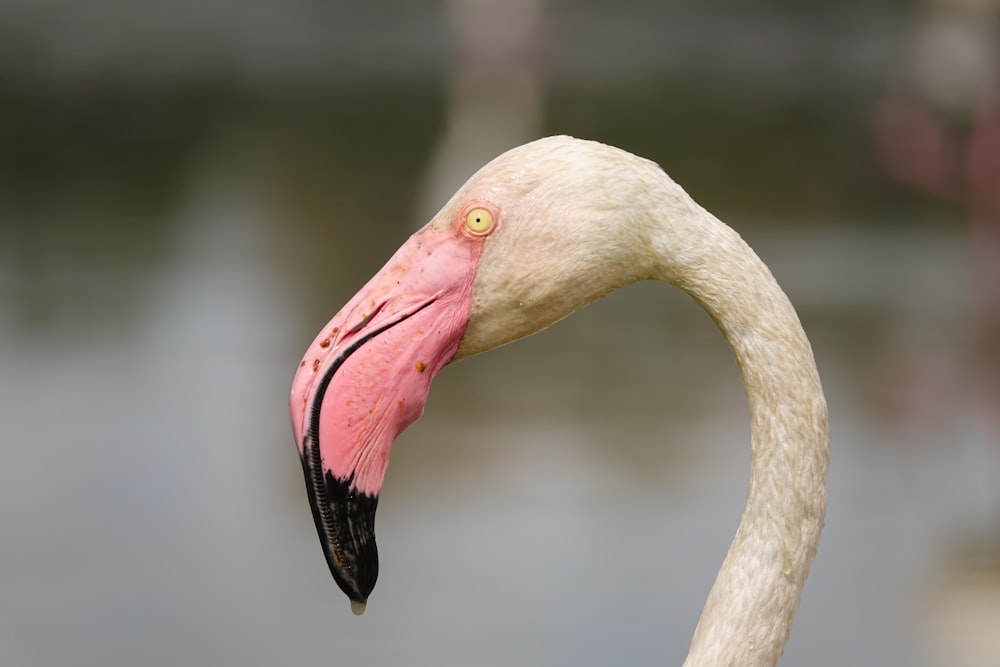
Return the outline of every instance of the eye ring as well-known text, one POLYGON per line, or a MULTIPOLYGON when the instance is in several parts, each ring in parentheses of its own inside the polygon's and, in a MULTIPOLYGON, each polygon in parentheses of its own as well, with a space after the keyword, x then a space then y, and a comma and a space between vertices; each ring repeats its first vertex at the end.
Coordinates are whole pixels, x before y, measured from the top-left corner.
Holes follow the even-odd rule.
POLYGON ((493 207, 481 202, 476 202, 469 205, 462 214, 462 223, 466 232, 476 236, 484 236, 490 233, 495 229, 498 216, 493 207))

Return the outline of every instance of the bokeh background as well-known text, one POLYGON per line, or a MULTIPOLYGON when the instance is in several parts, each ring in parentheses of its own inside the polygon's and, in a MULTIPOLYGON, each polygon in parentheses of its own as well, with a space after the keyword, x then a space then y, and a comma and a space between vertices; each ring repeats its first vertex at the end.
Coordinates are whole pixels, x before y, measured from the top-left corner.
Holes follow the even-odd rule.
POLYGON ((1000 128, 997 3, 986 0, 786 2, 465 0, 359 3, 313 0, 3 0, 0 4, 0 662, 4 665, 338 665, 679 664, 742 507, 749 458, 747 413, 739 373, 712 322, 681 292, 659 284, 633 285, 533 338, 449 368, 436 381, 425 416, 397 442, 378 516, 382 575, 365 617, 355 618, 327 572, 310 515, 285 408, 291 375, 313 334, 474 169, 501 150, 545 134, 566 133, 612 143, 656 160, 700 202, 734 227, 757 249, 793 298, 813 343, 831 406, 832 464, 828 525, 782 665, 1000 665, 1000 342, 1000 128))

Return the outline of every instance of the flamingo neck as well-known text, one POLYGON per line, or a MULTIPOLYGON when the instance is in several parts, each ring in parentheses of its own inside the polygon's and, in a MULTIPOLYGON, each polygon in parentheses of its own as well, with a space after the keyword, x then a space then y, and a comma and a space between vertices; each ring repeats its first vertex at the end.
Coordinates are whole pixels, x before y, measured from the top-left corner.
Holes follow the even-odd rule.
POLYGON ((613 147, 566 137, 551 137, 510 151, 489 164, 456 195, 457 202, 480 196, 504 203, 500 231, 486 242, 474 282, 471 315, 455 359, 466 357, 533 333, 615 289, 638 280, 653 278, 677 285, 696 299, 715 321, 731 345, 745 383, 750 408, 752 441, 751 471, 747 500, 737 532, 705 605, 685 664, 715 667, 774 665, 782 652, 819 539, 825 514, 828 449, 826 408, 812 352, 793 307, 764 264, 735 232, 700 207, 654 163, 613 147))
POLYGON ((706 602, 691 643, 685 666, 774 665, 782 654, 824 523, 828 458, 827 411, 812 351, 793 307, 765 265, 735 231, 724 225, 684 195, 683 201, 672 197, 666 219, 671 221, 650 237, 654 250, 664 258, 659 278, 683 288, 709 313, 730 343, 744 380, 751 416, 752 453, 748 496, 738 529, 706 602))

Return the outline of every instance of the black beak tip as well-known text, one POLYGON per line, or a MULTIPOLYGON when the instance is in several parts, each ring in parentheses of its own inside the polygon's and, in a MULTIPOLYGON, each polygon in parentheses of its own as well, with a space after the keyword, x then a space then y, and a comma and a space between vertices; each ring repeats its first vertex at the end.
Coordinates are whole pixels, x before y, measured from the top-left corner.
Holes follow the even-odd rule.
POLYGON ((374 540, 363 546, 358 552, 351 554, 343 552, 331 554, 329 559, 330 571, 341 590, 345 593, 352 602, 364 605, 375 587, 378 571, 378 562, 377 551, 374 540), (342 557, 350 564, 338 562, 342 557))
POLYGON ((317 445, 307 442, 306 454, 302 458, 308 497, 321 544, 332 576, 340 588, 350 598, 353 611, 362 610, 377 581, 379 565, 374 526, 378 495, 360 492, 353 486, 353 475, 346 479, 337 478, 328 470, 323 469, 317 445))
POLYGON ((349 569, 339 566, 336 557, 328 558, 331 572, 336 582, 341 589, 349 598, 352 611, 355 615, 361 616, 366 608, 367 600, 376 583, 378 566, 377 553, 374 541, 371 541, 362 551, 351 558, 358 567, 349 569))

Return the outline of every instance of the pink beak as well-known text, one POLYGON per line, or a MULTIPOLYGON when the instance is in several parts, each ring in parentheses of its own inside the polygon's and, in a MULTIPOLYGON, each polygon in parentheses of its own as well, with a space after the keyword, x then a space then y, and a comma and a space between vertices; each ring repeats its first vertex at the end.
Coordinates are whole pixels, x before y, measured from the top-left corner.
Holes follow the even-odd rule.
POLYGON ((344 592, 355 602, 365 603, 377 580, 378 562, 373 519, 394 439, 421 415, 433 377, 454 357, 469 319, 471 288, 484 241, 461 233, 456 227, 431 224, 412 236, 387 263, 331 320, 309 347, 292 382, 290 401, 292 425, 302 462, 309 499, 318 533, 333 577, 344 592))

